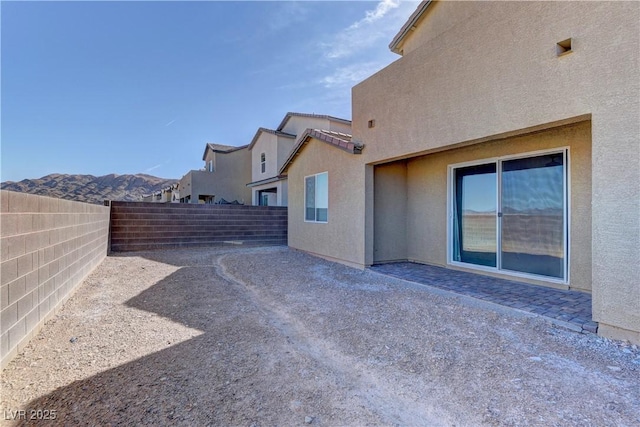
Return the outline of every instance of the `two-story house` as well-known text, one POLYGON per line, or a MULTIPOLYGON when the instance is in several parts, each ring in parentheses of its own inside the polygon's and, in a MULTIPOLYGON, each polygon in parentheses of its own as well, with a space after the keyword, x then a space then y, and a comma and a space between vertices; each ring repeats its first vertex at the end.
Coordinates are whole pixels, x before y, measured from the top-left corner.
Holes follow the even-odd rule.
POLYGON ((250 204, 251 193, 245 185, 251 177, 251 157, 246 145, 239 147, 208 143, 203 154, 204 169, 190 171, 181 178, 178 185, 180 202, 184 203, 205 204, 212 204, 224 201, 230 202, 235 201, 245 204, 250 204))
POLYGON ((310 114, 289 112, 285 116, 278 127, 274 130, 260 127, 248 147, 251 154, 251 182, 247 184, 252 193, 251 199, 253 205, 280 206, 288 206, 288 199, 287 176, 278 173, 295 145, 297 137, 302 135, 306 129, 322 129, 347 134, 351 134, 351 121, 327 115, 310 114))
POLYGON ((423 1, 389 45, 400 58, 353 88, 353 139, 327 143, 328 137, 309 137, 279 172, 288 176, 289 204, 289 246, 358 267, 400 259, 592 294, 593 316, 601 335, 640 342, 640 37, 640 4, 636 2, 479 2, 423 1))

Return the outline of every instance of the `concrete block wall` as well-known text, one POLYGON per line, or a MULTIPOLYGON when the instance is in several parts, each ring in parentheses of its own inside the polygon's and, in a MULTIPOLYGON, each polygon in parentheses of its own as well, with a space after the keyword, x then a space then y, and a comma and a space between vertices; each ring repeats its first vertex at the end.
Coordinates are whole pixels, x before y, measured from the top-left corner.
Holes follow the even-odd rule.
POLYGON ((0 209, 0 263, 1 315, 0 319, 1 361, 2 369, 20 351, 39 329, 61 306, 76 287, 106 257, 108 245, 109 221, 109 207, 1 190, 0 209))
POLYGON ((155 249, 219 245, 228 242, 247 244, 264 244, 287 245, 287 207, 277 207, 234 205, 159 204, 136 202, 111 202, 111 250, 116 252, 155 249))

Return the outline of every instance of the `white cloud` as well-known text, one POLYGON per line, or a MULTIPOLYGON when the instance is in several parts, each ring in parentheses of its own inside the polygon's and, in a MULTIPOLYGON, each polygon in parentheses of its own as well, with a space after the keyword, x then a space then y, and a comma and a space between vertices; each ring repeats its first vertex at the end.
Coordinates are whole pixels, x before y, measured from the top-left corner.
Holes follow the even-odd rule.
POLYGON ((397 0, 381 0, 374 9, 365 12, 365 16, 340 32, 331 40, 320 45, 325 52, 324 57, 333 60, 348 57, 367 48, 377 45, 383 39, 390 41, 393 36, 400 28, 409 15, 415 8, 415 2, 401 2, 397 0))
POLYGON ((328 67, 333 71, 316 81, 326 89, 350 95, 350 88, 383 68, 396 58, 388 49, 388 44, 407 19, 415 9, 418 2, 414 1, 382 0, 377 3, 376 7, 365 12, 364 16, 347 27, 336 35, 332 39, 321 44, 324 51, 324 67, 328 67))
POLYGON ((361 21, 355 24, 359 25, 361 22, 372 23, 380 19, 386 15, 390 10, 398 7, 400 3, 399 0, 382 0, 376 7, 373 11, 367 11, 365 18, 361 21))
POLYGON ((375 62, 366 62, 364 63, 357 63, 338 68, 331 74, 322 78, 321 82, 327 89, 340 88, 349 88, 365 79, 385 66, 385 63, 375 62))
MULTIPOLYGON (((314 54, 309 60, 314 66, 309 68, 309 82, 311 87, 322 88, 322 91, 311 97, 304 98, 306 103, 300 106, 300 110, 316 111, 320 110, 341 117, 349 118, 351 114, 351 88, 380 70, 399 57, 389 51, 388 45, 417 6, 419 1, 381 0, 372 8, 364 12, 341 30, 327 35, 315 44, 320 49, 310 49, 314 54)), ((292 90, 299 89, 300 85, 295 82, 285 87, 292 90)))

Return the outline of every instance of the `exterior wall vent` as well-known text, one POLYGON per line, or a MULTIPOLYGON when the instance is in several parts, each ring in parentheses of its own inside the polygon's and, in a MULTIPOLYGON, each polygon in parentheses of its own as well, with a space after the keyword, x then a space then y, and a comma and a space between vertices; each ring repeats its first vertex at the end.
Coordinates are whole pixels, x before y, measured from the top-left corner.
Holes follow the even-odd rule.
POLYGON ((556 53, 558 57, 561 56, 565 55, 572 52, 572 39, 570 38, 568 39, 567 39, 557 43, 556 48, 556 53))

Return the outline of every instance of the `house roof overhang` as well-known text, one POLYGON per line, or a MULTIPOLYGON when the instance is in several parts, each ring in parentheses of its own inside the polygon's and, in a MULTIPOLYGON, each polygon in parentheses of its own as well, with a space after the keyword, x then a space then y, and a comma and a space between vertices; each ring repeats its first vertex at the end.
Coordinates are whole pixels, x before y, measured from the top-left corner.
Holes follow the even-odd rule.
POLYGON ((287 176, 283 175, 277 175, 277 176, 257 181, 256 181, 246 184, 247 187, 252 187, 279 181, 287 179, 287 176))
POLYGON ((300 153, 304 146, 313 139, 329 144, 329 145, 347 152, 351 154, 361 154, 364 144, 352 141, 352 136, 348 134, 332 131, 317 129, 307 129, 300 137, 281 168, 279 172, 282 175, 286 174, 288 167, 300 153))
POLYGON ((240 150, 248 147, 248 145, 238 146, 231 146, 211 143, 207 143, 204 151, 202 159, 203 161, 206 159, 207 151, 210 150, 217 153, 228 153, 240 150))
POLYGON ((416 9, 393 39, 389 45, 389 49, 393 52, 397 54, 402 55, 401 45, 402 45, 406 37, 411 31, 415 30, 417 24, 429 7, 433 2, 432 0, 427 0, 421 2, 416 9))
POLYGON ((248 146, 248 150, 252 150, 259 138, 262 133, 267 133, 279 136, 295 139, 296 136, 294 135, 277 130, 273 130, 267 128, 259 127, 251 142, 248 146))

